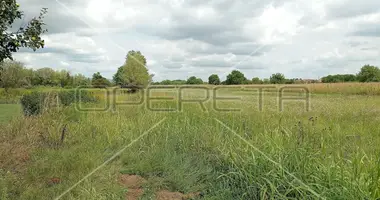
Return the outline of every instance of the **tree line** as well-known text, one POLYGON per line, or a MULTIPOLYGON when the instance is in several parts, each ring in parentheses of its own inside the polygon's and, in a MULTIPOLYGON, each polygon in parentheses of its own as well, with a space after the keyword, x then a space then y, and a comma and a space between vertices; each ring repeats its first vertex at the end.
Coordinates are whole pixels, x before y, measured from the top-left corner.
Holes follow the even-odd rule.
POLYGON ((63 88, 68 87, 74 87, 86 85, 91 85, 91 79, 81 74, 72 75, 69 71, 65 70, 56 70, 47 67, 34 70, 26 68, 23 63, 15 61, 7 60, 0 64, 0 87, 7 89, 12 88, 28 88, 38 86, 61 87, 63 88))
POLYGON ((7 60, 0 63, 0 87, 7 89, 12 88, 27 88, 39 86, 43 86, 69 88, 81 86, 88 87, 94 87, 99 88, 112 86, 129 87, 144 87, 149 84, 158 85, 175 85, 194 84, 229 85, 252 84, 292 84, 315 83, 320 82, 327 83, 350 82, 380 82, 380 69, 374 66, 368 65, 363 66, 357 74, 342 74, 330 75, 323 77, 319 80, 312 80, 308 79, 304 80, 299 78, 287 79, 283 74, 279 73, 272 74, 268 79, 262 79, 255 77, 249 80, 240 70, 233 70, 222 82, 218 74, 213 74, 205 81, 193 75, 186 80, 177 79, 175 80, 165 80, 158 82, 152 82, 153 75, 148 73, 145 57, 138 51, 129 51, 126 57, 124 64, 118 68, 111 81, 102 76, 100 72, 95 73, 89 78, 81 74, 72 74, 66 70, 55 70, 51 68, 29 69, 25 67, 23 63, 15 61, 7 60))
POLYGON ((329 83, 348 82, 380 82, 380 70, 378 67, 369 65, 364 65, 357 74, 343 74, 329 75, 321 78, 321 82, 325 83, 329 83))
POLYGON ((353 82, 380 82, 380 70, 378 67, 369 65, 364 65, 357 74, 342 74, 330 75, 323 77, 320 79, 309 79, 293 78, 289 79, 284 76, 284 74, 278 73, 273 74, 268 78, 260 79, 259 77, 255 77, 251 79, 246 78, 242 72, 238 70, 234 70, 229 74, 227 75, 226 80, 222 81, 217 74, 210 75, 207 82, 201 79, 194 76, 189 77, 187 80, 182 80, 178 79, 174 80, 164 80, 160 82, 155 82, 152 84, 159 85, 172 85, 195 84, 200 84, 223 85, 229 85, 252 84, 295 84, 316 83, 320 82, 325 83, 353 82))
POLYGON ((252 84, 286 84, 303 83, 318 82, 318 80, 303 80, 298 78, 290 79, 285 78, 284 74, 279 73, 271 74, 270 78, 264 79, 260 79, 259 77, 255 77, 251 79, 246 78, 244 74, 238 70, 232 70, 230 74, 227 75, 226 80, 222 81, 217 74, 213 74, 209 76, 208 81, 203 81, 202 79, 195 76, 191 76, 186 80, 179 80, 181 79, 173 80, 164 80, 160 82, 155 82, 151 84, 158 85, 172 85, 193 84, 200 84, 223 85, 229 85, 252 84))

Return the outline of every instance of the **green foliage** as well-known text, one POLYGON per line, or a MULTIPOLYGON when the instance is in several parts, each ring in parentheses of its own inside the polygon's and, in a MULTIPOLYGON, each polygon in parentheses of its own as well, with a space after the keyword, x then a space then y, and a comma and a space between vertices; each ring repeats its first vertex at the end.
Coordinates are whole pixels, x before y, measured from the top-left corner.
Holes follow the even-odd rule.
POLYGON ((214 74, 210 75, 208 79, 208 83, 214 85, 219 85, 220 83, 220 79, 218 75, 217 74, 214 74))
POLYGON ((226 82, 227 85, 233 85, 244 84, 247 79, 246 78, 243 73, 237 70, 233 70, 227 77, 226 82))
POLYGON ((270 80, 270 83, 275 84, 284 84, 286 80, 284 75, 280 73, 275 73, 277 74, 272 74, 269 80, 270 80))
POLYGON ((360 71, 357 75, 357 79, 361 82, 380 82, 380 69, 377 67, 369 65, 366 65, 362 67, 360 71))
POLYGON ((85 75, 79 74, 77 74, 73 76, 73 87, 77 87, 80 86, 84 87, 92 85, 91 84, 91 79, 84 76, 85 75))
POLYGON ((357 81, 357 77, 355 75, 351 74, 337 74, 335 75, 329 75, 325 77, 322 77, 321 80, 324 83, 330 83, 347 82, 353 82, 357 81))
POLYGON ((101 75, 100 72, 96 72, 98 73, 94 73, 92 79, 92 86, 95 88, 104 88, 110 86, 111 84, 108 80, 101 75))
POLYGON ((263 84, 263 81, 258 77, 254 77, 253 79, 252 77, 251 83, 254 84, 263 84))
POLYGON ((191 78, 190 76, 186 82, 186 84, 195 84, 200 85, 198 84, 203 84, 203 80, 200 78, 194 77, 196 76, 191 76, 191 78))
POLYGON ((42 28, 44 24, 43 20, 44 16, 47 12, 46 8, 42 9, 38 17, 35 17, 24 26, 13 32, 8 30, 12 29, 12 24, 18 19, 22 19, 24 14, 19 9, 19 4, 14 0, 4 0, 0 2, 0 43, 2 48, 0 48, 0 63, 7 58, 12 59, 12 53, 17 52, 20 47, 25 47, 33 49, 34 51, 40 48, 44 48, 44 40, 42 40, 40 36, 48 30, 42 28))
POLYGON ((60 83, 59 83, 62 88, 69 87, 67 86, 72 86, 73 84, 73 78, 70 73, 69 71, 63 70, 59 72, 59 76, 58 78, 60 83))
POLYGON ((80 91, 78 90, 64 90, 60 91, 50 91, 52 92, 35 91, 28 94, 23 95, 20 101, 21 103, 23 112, 25 116, 29 116, 42 114, 43 112, 52 108, 60 105, 64 106, 68 106, 74 103, 78 102, 85 103, 96 102, 97 100, 91 93, 85 90, 80 91))
POLYGON ((186 80, 182 80, 178 79, 176 80, 164 80, 160 82, 154 82, 153 85, 185 85, 187 81, 186 80))
POLYGON ((39 92, 36 91, 29 94, 24 95, 21 99, 20 104, 21 102, 23 112, 25 116, 29 116, 41 114, 43 112, 44 106, 44 101, 45 103, 47 93, 39 92))
POLYGON ((126 57, 126 59, 125 63, 122 67, 118 69, 117 73, 114 76, 114 82, 117 84, 122 85, 126 85, 140 87, 146 87, 150 82, 152 78, 149 74, 147 69, 146 66, 146 58, 142 55, 140 51, 129 51, 126 57))
POLYGON ((25 86, 30 85, 30 82, 27 77, 28 76, 28 72, 25 68, 23 64, 19 62, 15 62, 7 60, 6 61, 0 64, 0 87, 2 87, 6 89, 7 90, 10 88, 22 87, 25 86))
MULTIPOLYGON (((143 176, 147 181, 142 188, 145 193, 167 190, 187 193, 201 192, 203 196, 195 199, 220 200, 247 199, 378 199, 380 195, 378 147, 379 119, 376 112, 360 112, 379 108, 380 101, 378 97, 365 96, 317 95, 313 96, 313 109, 309 112, 304 112, 303 102, 286 102, 284 112, 278 112, 278 96, 266 94, 263 100, 264 112, 254 112, 258 107, 257 101, 253 100, 252 91, 244 91, 238 88, 225 91, 228 96, 241 96, 243 100, 230 101, 220 105, 224 108, 240 108, 242 112, 218 112, 213 109, 212 102, 204 102, 208 112, 203 112, 198 103, 187 103, 183 112, 152 112, 147 110, 145 106, 125 106, 118 108, 117 113, 109 112, 78 113, 73 109, 65 109, 66 112, 49 113, 37 118, 21 118, 1 127, 1 138, 4 142, 0 147, 0 162, 3 170, 0 174, 1 199, 53 199, 86 175, 90 169, 95 169, 132 141, 137 141, 103 168, 101 173, 95 173, 78 187, 65 195, 63 199, 125 199, 127 190, 120 190, 120 173, 137 174, 143 176), (32 159, 25 162, 19 162, 20 170, 14 170, 8 163, 18 158, 17 156, 25 148, 32 159), (64 128, 68 134, 62 145, 51 145, 59 142, 64 128), (57 184, 48 184, 54 176, 63 181, 57 184), (65 118, 76 114, 79 121, 69 121, 65 118), (155 124, 162 119, 166 119, 160 125, 155 124)), ((204 92, 189 91, 188 98, 198 99, 204 92)), ((174 107, 176 102, 161 101, 163 107, 174 107)), ((144 196, 140 199, 156 199, 144 196)))
POLYGON ((79 101, 83 103, 94 102, 98 101, 96 99, 89 91, 85 90, 80 90, 82 91, 76 90, 63 90, 57 93, 59 98, 60 102, 61 105, 68 106, 72 104, 72 103, 79 102, 79 101))
POLYGON ((121 85, 126 84, 126 80, 125 82, 124 77, 125 70, 124 72, 125 67, 124 66, 120 66, 122 67, 119 67, 116 73, 113 77, 113 82, 117 85, 121 85))

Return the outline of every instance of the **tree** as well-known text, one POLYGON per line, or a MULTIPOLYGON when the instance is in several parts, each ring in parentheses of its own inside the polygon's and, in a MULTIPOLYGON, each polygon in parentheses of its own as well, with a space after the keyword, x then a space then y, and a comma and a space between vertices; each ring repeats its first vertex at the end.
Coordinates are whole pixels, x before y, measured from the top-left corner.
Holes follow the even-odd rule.
POLYGON ((275 84, 281 84, 285 83, 286 80, 284 75, 280 73, 275 73, 277 74, 272 74, 272 75, 269 80, 270 80, 270 83, 275 84))
POLYGON ((125 74, 124 70, 125 68, 126 67, 122 66, 120 67, 119 67, 116 73, 113 77, 113 82, 117 85, 121 85, 126 84, 126 81, 124 79, 124 72, 125 74))
POLYGON ((40 36, 48 30, 42 28, 44 24, 43 20, 44 16, 47 12, 47 8, 43 8, 40 13, 39 16, 34 18, 25 25, 20 27, 17 31, 10 31, 14 22, 18 19, 22 19, 23 15, 23 12, 19 10, 19 4, 14 0, 4 0, 0 2, 0 62, 2 62, 7 58, 12 59, 12 53, 17 52, 20 47, 25 47, 33 49, 35 51, 40 48, 44 48, 44 40, 42 40, 40 36))
POLYGON ((353 82, 357 80, 357 77, 355 75, 351 74, 337 74, 335 75, 329 75, 325 77, 322 77, 321 80, 324 83, 330 83, 347 82, 353 82))
POLYGON ((264 78, 263 80, 263 84, 270 84, 270 80, 268 78, 264 78))
POLYGON ((246 80, 246 78, 243 73, 237 70, 233 70, 227 77, 226 82, 227 85, 233 85, 240 84, 244 84, 246 80))
POLYGON ((192 76, 188 78, 186 82, 186 84, 195 84, 200 85, 198 84, 203 84, 203 80, 200 78, 194 77, 196 76, 192 76))
POLYGON ((35 72, 32 78, 32 84, 35 85, 54 86, 58 86, 60 83, 59 76, 57 72, 50 68, 42 68, 35 71, 35 72))
POLYGON ((357 79, 361 82, 380 82, 380 69, 378 67, 367 65, 366 65, 362 67, 360 71, 357 75, 357 79))
POLYGON ((129 51, 126 57, 126 60, 124 66, 123 64, 123 69, 118 70, 118 72, 122 75, 117 75, 117 73, 114 75, 116 75, 116 80, 119 81, 120 85, 126 85, 138 87, 145 87, 150 83, 151 79, 151 78, 146 67, 146 58, 142 55, 140 51, 129 51))
POLYGON ((0 68, 1 68, 0 73, 0 86, 4 88, 7 92, 9 88, 13 88, 20 87, 27 85, 30 85, 30 81, 29 83, 27 79, 28 70, 26 70, 23 64, 19 62, 11 61, 8 61, 1 63, 0 68))
POLYGON ((71 76, 69 71, 63 70, 59 72, 58 73, 59 78, 58 76, 60 86, 63 88, 63 87, 72 86, 73 84, 73 77, 71 76))
POLYGON ((220 83, 220 79, 218 75, 216 74, 211 74, 213 75, 209 76, 208 81, 209 84, 215 85, 219 85, 220 83))
POLYGON ((254 77, 254 79, 253 77, 251 81, 252 83, 253 84, 263 84, 263 83, 262 79, 261 81, 259 77, 254 77))
POLYGON ((91 79, 88 78, 81 74, 77 74, 73 76, 73 85, 74 87, 83 86, 87 86, 91 85, 91 79))
POLYGON ((93 87, 98 88, 104 88, 108 86, 110 86, 110 82, 99 73, 101 72, 96 72, 98 73, 94 73, 92 79, 91 83, 93 87))

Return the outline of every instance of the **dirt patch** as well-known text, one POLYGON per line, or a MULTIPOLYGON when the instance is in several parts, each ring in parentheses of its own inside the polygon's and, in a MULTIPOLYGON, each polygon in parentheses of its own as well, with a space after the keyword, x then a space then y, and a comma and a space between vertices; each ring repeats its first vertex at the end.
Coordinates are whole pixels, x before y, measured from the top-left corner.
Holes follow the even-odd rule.
POLYGON ((126 194, 126 200, 137 200, 142 196, 144 192, 143 189, 128 189, 127 193, 126 194))
POLYGON ((156 192, 155 197, 156 195, 156 200, 186 200, 193 199, 199 196, 201 194, 199 193, 193 193, 185 194, 178 192, 172 192, 165 190, 160 191, 156 192))
POLYGON ((176 192, 172 192, 165 190, 163 190, 156 193, 156 200, 182 200, 184 195, 182 193, 176 192))
POLYGON ((138 189, 142 187, 142 185, 146 183, 147 181, 143 178, 141 176, 135 175, 131 175, 125 174, 120 177, 120 181, 123 185, 129 189, 138 189))
MULTIPOLYGON (((129 200, 137 200, 143 195, 144 191, 142 187, 146 182, 147 184, 147 180, 142 177, 137 175, 132 175, 124 174, 120 176, 120 183, 128 189, 127 193, 126 194, 126 199, 129 200)), ((186 200, 193 199, 201 195, 199 194, 201 193, 193 193, 185 194, 178 192, 173 192, 166 190, 162 190, 155 193, 155 199, 158 200, 186 200)))
POLYGON ((49 187, 54 185, 59 184, 61 183, 61 179, 57 177, 52 177, 54 178, 50 178, 47 182, 47 184, 49 187))

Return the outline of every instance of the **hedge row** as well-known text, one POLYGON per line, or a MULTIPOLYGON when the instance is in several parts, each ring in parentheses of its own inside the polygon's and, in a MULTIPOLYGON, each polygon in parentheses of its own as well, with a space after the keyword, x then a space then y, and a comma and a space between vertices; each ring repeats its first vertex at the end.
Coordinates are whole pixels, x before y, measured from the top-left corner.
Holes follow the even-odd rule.
POLYGON ((47 110, 55 107, 66 106, 79 102, 82 103, 96 102, 98 100, 88 91, 83 90, 80 93, 74 90, 65 90, 63 91, 43 92, 39 91, 31 92, 33 93, 23 95, 21 99, 21 103, 24 115, 27 116, 37 115, 42 113, 47 110))

